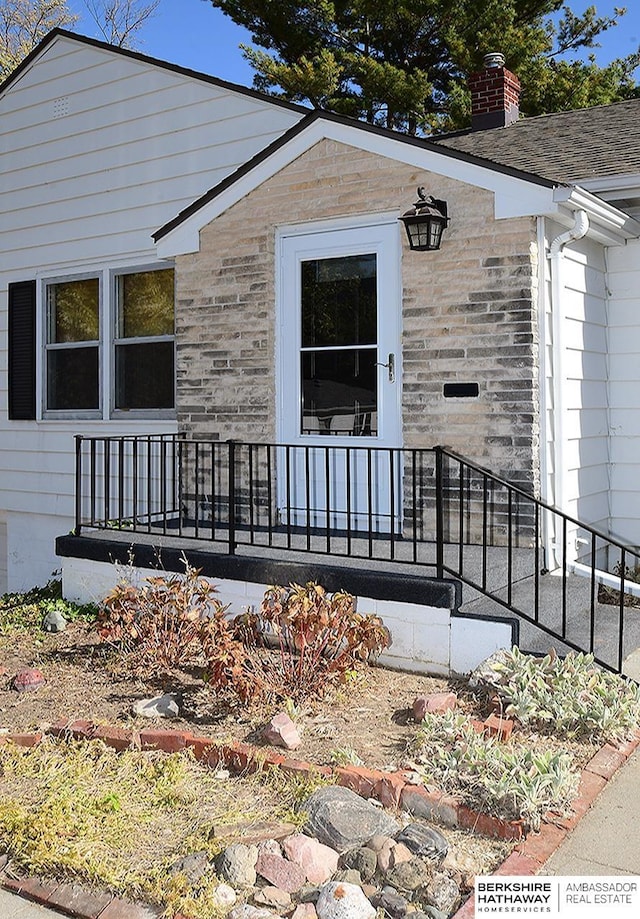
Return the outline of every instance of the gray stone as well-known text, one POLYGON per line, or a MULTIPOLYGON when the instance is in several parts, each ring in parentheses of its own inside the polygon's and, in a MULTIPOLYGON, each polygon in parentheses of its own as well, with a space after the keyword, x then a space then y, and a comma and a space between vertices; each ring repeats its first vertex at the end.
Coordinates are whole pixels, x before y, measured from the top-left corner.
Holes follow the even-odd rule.
POLYGON ((428 888, 426 896, 426 901, 430 906, 434 907, 446 916, 450 915, 456 910, 460 903, 460 890, 458 885, 447 875, 443 873, 436 873, 433 877, 432 881, 428 888))
POLYGON ((340 867, 348 869, 354 869, 359 872, 361 879, 366 882, 370 880, 375 874, 377 866, 377 859, 376 854, 370 847, 360 847, 348 851, 343 854, 340 859, 340 867))
POLYGON ((376 911, 359 886, 343 882, 329 881, 321 887, 320 893, 316 905, 316 911, 319 919, 374 919, 376 911))
POLYGON ((184 874, 190 884, 195 884, 202 878, 210 864, 207 853, 203 851, 189 854, 177 860, 171 867, 172 874, 184 874))
POLYGON ((258 858, 258 848, 254 846, 249 846, 240 843, 229 846, 217 859, 217 867, 219 876, 235 887, 246 888, 252 887, 257 880, 256 865, 258 858))
POLYGON ((438 831, 424 822, 415 822, 408 825, 396 836, 396 840, 402 843, 415 854, 434 860, 440 861, 445 858, 448 852, 448 843, 445 837, 438 831))
POLYGON ((386 814, 384 810, 373 806, 349 789, 339 786, 329 786, 317 790, 303 803, 302 808, 307 814, 307 822, 304 828, 305 832, 341 853, 364 844, 374 836, 379 834, 393 836, 401 829, 397 822, 386 814))
POLYGON ((68 622, 61 612, 55 609, 46 612, 42 622, 42 628, 44 632, 57 633, 65 630, 68 622))
POLYGON ((386 882, 398 890, 405 891, 413 891, 425 886, 431 881, 431 870, 427 863, 418 857, 414 857, 413 859, 396 865, 386 874, 386 882))
POLYGON ((263 907, 258 907, 247 903, 243 903, 234 907, 227 915, 227 919, 271 919, 275 914, 271 911, 263 907))
POLYGON ((133 704, 132 709, 134 715, 151 719, 177 717, 180 711, 178 694, 171 693, 167 693, 151 698, 138 700, 133 704))
POLYGON ((214 890, 211 898, 213 907, 216 912, 225 913, 237 902, 237 895, 235 890, 229 885, 225 883, 220 883, 214 890))
POLYGON ((471 674, 469 678, 469 685, 470 689, 496 690, 506 682, 505 678, 502 673, 494 669, 494 664, 501 665, 505 664, 509 656, 509 652, 505 649, 499 649, 478 665, 471 674))
POLYGON ((434 907, 425 905, 423 910, 419 910, 411 913, 411 919, 448 919, 447 915, 434 907))
POLYGON ((381 891, 372 901, 373 905, 379 909, 383 909, 386 915, 394 919, 402 919, 407 912, 409 906, 408 902, 403 896, 396 892, 386 891, 381 891))
POLYGON ((359 871, 353 868, 348 868, 337 871, 334 876, 334 881, 356 885, 360 887, 362 886, 362 878, 359 871))

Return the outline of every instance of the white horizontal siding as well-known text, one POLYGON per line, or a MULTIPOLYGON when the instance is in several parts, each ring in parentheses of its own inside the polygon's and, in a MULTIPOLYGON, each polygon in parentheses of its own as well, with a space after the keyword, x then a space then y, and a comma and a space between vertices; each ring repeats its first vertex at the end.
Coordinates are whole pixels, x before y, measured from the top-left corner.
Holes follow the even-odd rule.
POLYGON ((172 432, 176 422, 148 420, 98 422, 79 419, 7 422, 7 284, 14 281, 152 264, 157 260, 151 234, 299 120, 299 112, 192 75, 59 36, 10 86, 0 99, 0 349, 0 516, 0 585, 7 544, 11 569, 29 571, 21 552, 30 551, 35 572, 50 572, 55 562, 52 539, 56 532, 66 532, 73 520, 75 473, 74 434, 81 433, 101 436, 172 432), (45 534, 30 547, 29 529, 45 534))
POLYGON ((7 216, 0 231, 0 272, 24 272, 35 264, 39 269, 129 254, 153 253, 151 234, 191 202, 262 149, 301 117, 298 113, 262 100, 114 53, 59 37, 0 100, 1 147, 0 168, 5 178, 0 193, 0 211, 7 216), (54 105, 64 98, 67 114, 55 118, 54 105))

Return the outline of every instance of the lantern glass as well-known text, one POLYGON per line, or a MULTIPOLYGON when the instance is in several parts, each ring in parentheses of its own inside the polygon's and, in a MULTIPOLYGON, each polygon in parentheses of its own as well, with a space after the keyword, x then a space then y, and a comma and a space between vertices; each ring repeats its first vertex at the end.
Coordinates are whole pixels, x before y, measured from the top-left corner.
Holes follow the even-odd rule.
POLYGON ((425 215, 416 215, 401 217, 406 227, 410 248, 414 250, 436 250, 440 248, 441 240, 446 218, 431 214, 425 215))

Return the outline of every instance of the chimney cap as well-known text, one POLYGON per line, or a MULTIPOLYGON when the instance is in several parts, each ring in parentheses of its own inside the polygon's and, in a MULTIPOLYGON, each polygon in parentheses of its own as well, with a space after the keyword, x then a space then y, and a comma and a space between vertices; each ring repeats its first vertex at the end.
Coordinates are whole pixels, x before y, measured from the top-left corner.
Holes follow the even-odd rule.
POLYGON ((487 69, 500 68, 504 67, 505 63, 505 56, 499 52, 491 52, 484 55, 483 60, 484 65, 487 69))

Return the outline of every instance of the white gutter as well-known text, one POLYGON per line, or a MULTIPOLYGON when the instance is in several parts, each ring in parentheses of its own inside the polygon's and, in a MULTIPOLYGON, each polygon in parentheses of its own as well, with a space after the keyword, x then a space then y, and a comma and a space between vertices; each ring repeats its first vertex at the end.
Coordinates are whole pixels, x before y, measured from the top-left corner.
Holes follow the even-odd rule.
MULTIPOLYGON (((550 261, 551 283, 552 344, 553 366, 552 384, 554 416, 554 436, 553 445, 554 457, 555 497, 554 504, 562 511, 566 511, 565 462, 566 446, 565 423, 565 403, 564 390, 566 381, 564 353, 565 349, 564 335, 563 286, 562 281, 563 253, 565 246, 582 238, 587 234, 590 224, 586 210, 580 209, 574 213, 574 226, 559 235, 551 242, 547 256, 550 261)), ((561 566, 566 548, 559 545, 557 532, 554 541, 554 551, 556 567, 561 566)))

